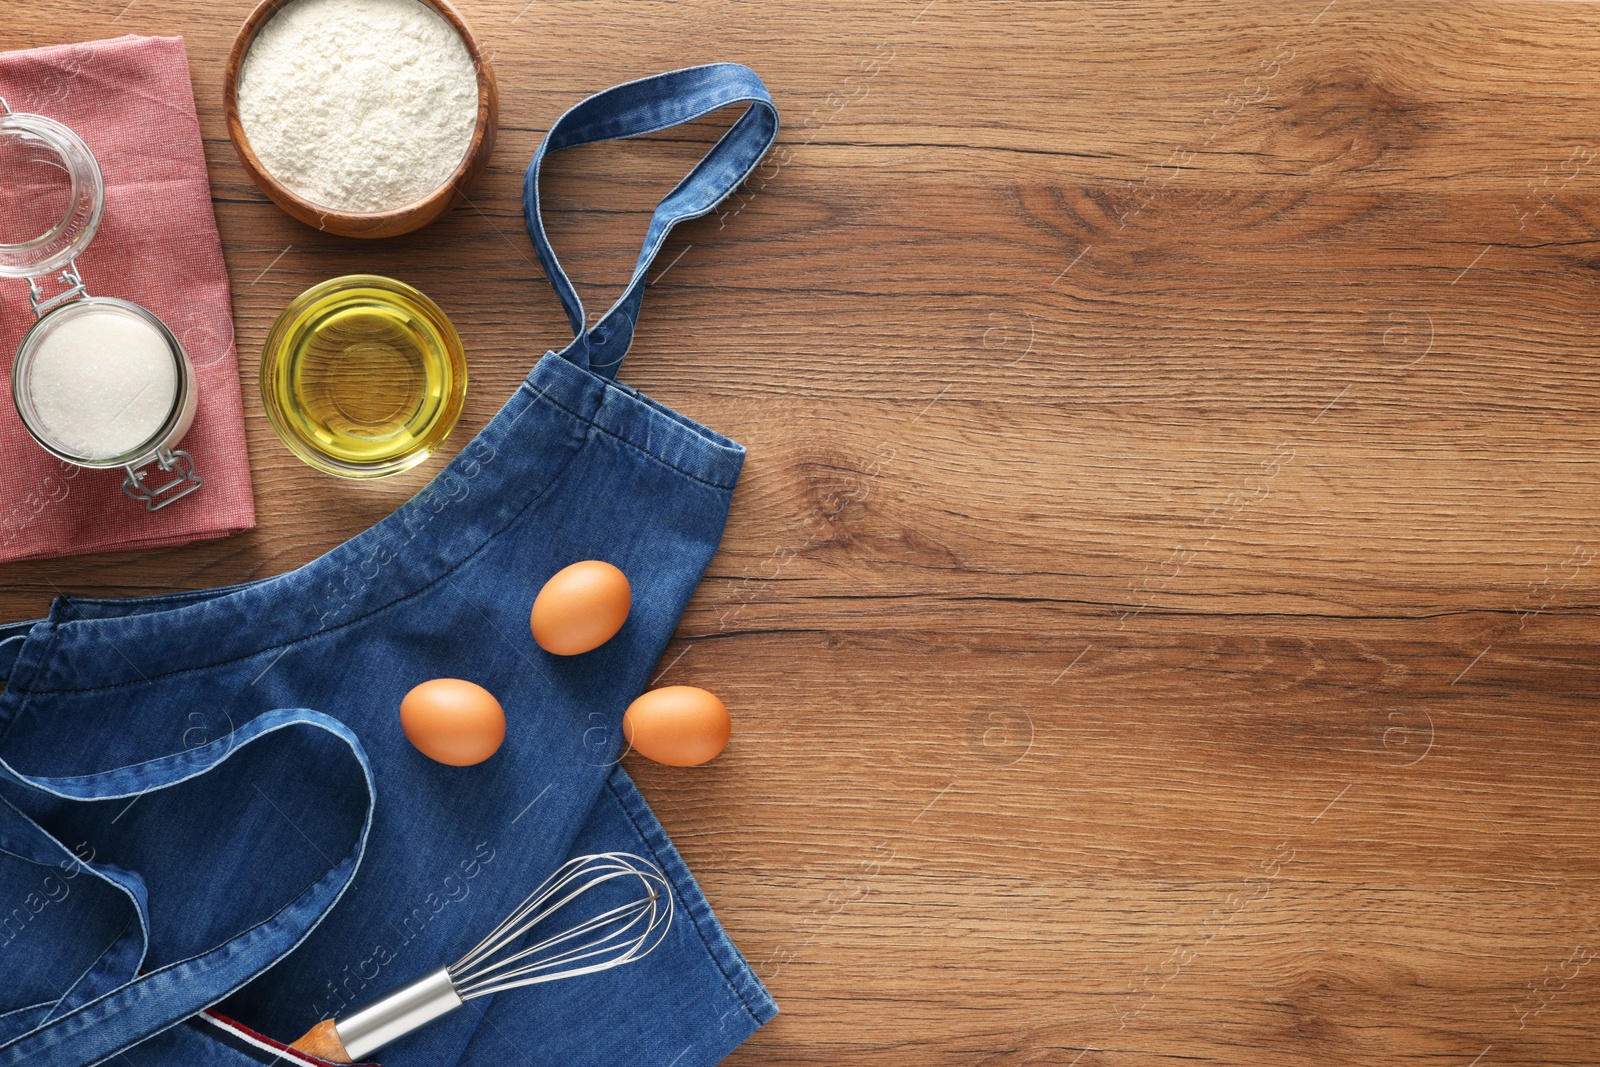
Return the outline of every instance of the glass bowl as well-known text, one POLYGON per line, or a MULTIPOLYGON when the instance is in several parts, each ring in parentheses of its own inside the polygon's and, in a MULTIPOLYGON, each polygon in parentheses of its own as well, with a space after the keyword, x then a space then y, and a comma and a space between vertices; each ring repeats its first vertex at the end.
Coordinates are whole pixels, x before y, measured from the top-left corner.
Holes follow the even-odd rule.
POLYGON ((348 275, 327 280, 305 291, 285 308, 271 328, 264 350, 259 381, 263 402, 274 431, 293 453, 315 469, 348 478, 378 478, 400 473, 421 463, 445 441, 464 409, 468 370, 461 340, 447 316, 422 292, 397 280, 375 275, 348 275))

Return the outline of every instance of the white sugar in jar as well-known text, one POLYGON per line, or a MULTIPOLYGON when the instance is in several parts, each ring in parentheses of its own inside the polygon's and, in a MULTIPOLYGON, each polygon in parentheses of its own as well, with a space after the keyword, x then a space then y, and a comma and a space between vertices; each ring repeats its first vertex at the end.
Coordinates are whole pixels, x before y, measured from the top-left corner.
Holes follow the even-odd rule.
POLYGON ((194 372, 182 345, 154 313, 125 300, 90 295, 74 262, 93 237, 104 209, 104 178, 88 146, 71 129, 45 116, 14 112, 0 99, 0 278, 25 279, 36 320, 18 346, 11 373, 12 398, 23 426, 40 446, 60 459, 83 468, 124 469, 123 491, 153 511, 183 497, 203 483, 187 453, 177 447, 194 420, 199 396, 194 372))
POLYGON ((13 393, 25 426, 42 446, 67 462, 94 467, 141 466, 176 446, 193 422, 198 396, 181 346, 161 322, 144 309, 119 299, 92 297, 66 303, 39 321, 24 339, 13 368, 13 393))

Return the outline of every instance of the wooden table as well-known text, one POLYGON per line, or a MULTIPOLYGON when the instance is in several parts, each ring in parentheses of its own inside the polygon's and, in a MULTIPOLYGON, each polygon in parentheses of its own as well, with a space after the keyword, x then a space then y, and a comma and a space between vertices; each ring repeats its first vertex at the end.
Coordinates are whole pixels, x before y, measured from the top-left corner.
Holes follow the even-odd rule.
MULTIPOLYGON (((234 294, 242 377, 252 383, 269 321, 302 288, 334 274, 370 269, 414 282, 449 311, 468 343, 474 379, 462 442, 566 328, 521 226, 521 172, 553 117, 587 92, 653 71, 722 58, 751 63, 773 88, 787 124, 773 160, 727 211, 678 230, 660 262, 625 380, 750 446, 726 541, 662 664, 666 680, 716 690, 736 715, 735 742, 714 765, 690 771, 628 762, 783 1013, 728 1062, 751 1065, 1420 1064, 1457 1067, 1599 1063, 1600 726, 1595 717, 1600 389, 1600 7, 1571 3, 1189 3, 463 0, 503 86, 501 143, 473 203, 413 237, 366 245, 297 225, 249 185, 225 137, 219 94, 225 53, 249 0, 6 0, 3 48, 130 33, 186 35, 234 294)), ((244 390, 260 528, 200 547, 3 567, 0 620, 40 614, 54 590, 138 595, 284 572, 356 533, 418 490, 439 464, 378 484, 343 483, 304 468, 276 442, 250 384, 244 390)), ((581 149, 556 160, 546 180, 555 240, 586 294, 603 307, 626 278, 649 207, 718 131, 712 122, 655 142, 581 149)))

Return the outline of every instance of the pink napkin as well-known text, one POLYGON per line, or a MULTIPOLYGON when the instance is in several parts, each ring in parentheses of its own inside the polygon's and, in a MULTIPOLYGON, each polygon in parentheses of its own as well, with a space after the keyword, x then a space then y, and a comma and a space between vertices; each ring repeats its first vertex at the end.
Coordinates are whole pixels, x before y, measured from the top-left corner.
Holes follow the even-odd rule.
MULTIPOLYGON (((0 278, 0 409, 0 562, 177 544, 252 528, 255 523, 235 352, 228 278, 212 209, 202 144, 182 38, 128 38, 0 53, 0 94, 14 111, 42 114, 68 125, 90 146, 105 176, 106 205, 98 233, 76 264, 90 294, 123 298, 145 307, 165 322, 187 350, 199 381, 199 406, 193 426, 181 443, 205 481, 202 488, 154 513, 122 493, 122 471, 91 471, 62 464, 29 438, 11 400, 9 364, 23 335, 33 322, 26 281, 0 278)), ((162 485, 163 473, 154 469, 148 482, 162 485)))

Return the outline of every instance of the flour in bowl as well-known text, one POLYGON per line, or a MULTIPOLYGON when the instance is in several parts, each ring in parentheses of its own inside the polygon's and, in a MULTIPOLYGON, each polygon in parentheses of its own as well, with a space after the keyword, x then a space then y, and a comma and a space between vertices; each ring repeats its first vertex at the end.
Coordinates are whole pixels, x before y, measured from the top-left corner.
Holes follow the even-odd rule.
POLYGON ((417 0, 293 0, 263 26, 245 56, 238 79, 237 100, 245 137, 265 170, 302 198, 324 208, 350 212, 375 212, 403 207, 425 197, 449 180, 469 149, 477 118, 478 88, 475 66, 463 40, 439 14, 417 0))

